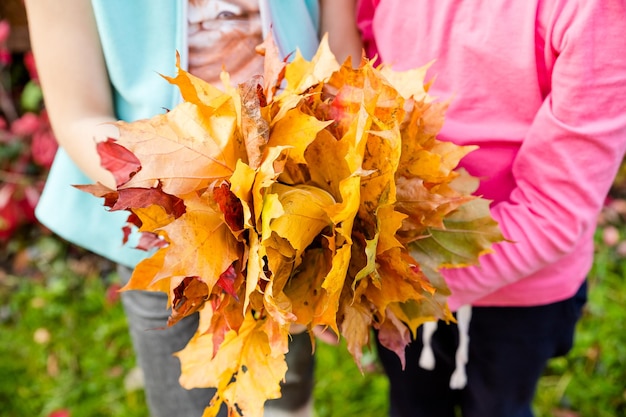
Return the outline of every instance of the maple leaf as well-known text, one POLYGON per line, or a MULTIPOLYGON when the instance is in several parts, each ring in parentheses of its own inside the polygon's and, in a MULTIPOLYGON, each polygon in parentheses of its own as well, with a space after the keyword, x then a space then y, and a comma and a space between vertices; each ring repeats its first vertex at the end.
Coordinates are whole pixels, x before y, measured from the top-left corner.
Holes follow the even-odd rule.
POLYGON ((245 151, 240 140, 231 140, 237 131, 237 116, 234 102, 235 98, 225 93, 221 93, 217 108, 185 102, 165 114, 146 120, 140 120, 132 123, 118 122, 120 133, 118 143, 132 151, 142 162, 142 169, 124 186, 129 187, 151 187, 155 182, 160 182, 164 191, 168 193, 182 195, 205 188, 215 179, 226 178, 231 175, 238 160, 244 157, 245 151))
POLYGON ((397 200, 396 209, 407 216, 397 236, 404 242, 408 242, 428 236, 427 227, 444 229, 444 219, 456 209, 474 199, 471 195, 460 194, 455 192, 448 192, 442 187, 431 187, 419 178, 398 177, 396 181, 397 189, 397 200))
POLYGON ((147 207, 137 207, 132 209, 134 216, 133 224, 138 227, 138 230, 143 232, 154 231, 161 229, 164 226, 172 222, 176 217, 165 208, 157 204, 154 204, 147 207))
POLYGON ((264 93, 267 101, 272 101, 284 78, 285 72, 285 60, 280 59, 280 53, 273 37, 272 31, 269 31, 263 43, 257 47, 257 52, 264 57, 264 72, 263 79, 265 80, 264 93))
POLYGON ((242 203, 230 189, 230 185, 227 183, 222 183, 220 186, 213 189, 213 199, 216 201, 224 215, 226 224, 235 232, 243 229, 244 218, 243 207, 242 203))
POLYGON ((80 190, 91 194, 96 197, 103 198, 104 200, 103 205, 110 208, 114 205, 118 198, 119 192, 104 185, 100 183, 94 184, 78 185, 74 185, 74 187, 80 190))
POLYGON ((176 218, 180 217, 186 210, 183 200, 175 196, 163 192, 160 187, 150 188, 144 188, 135 187, 131 188, 125 188, 119 189, 117 199, 111 207, 112 211, 142 208, 148 208, 155 205, 161 207, 165 213, 176 218))
MULTIPOLYGON (((300 257, 303 252, 324 229, 332 224, 326 213, 326 208, 335 204, 334 198, 328 193, 317 187, 305 185, 288 186, 276 183, 270 188, 269 193, 276 193, 278 203, 282 208, 280 216, 272 219, 268 228, 277 235, 287 240, 296 252, 296 256, 300 257)), ((295 267, 299 266, 297 261, 295 267)))
POLYGON ((142 249, 140 250, 148 251, 157 248, 161 248, 167 246, 167 242, 154 233, 142 233, 139 241, 137 245, 137 249, 142 249))
POLYGON ((299 164, 306 164, 305 153, 309 145, 315 140, 318 133, 333 122, 331 121, 320 121, 314 116, 307 114, 300 108, 296 107, 286 112, 284 116, 277 120, 272 127, 272 133, 269 139, 269 146, 289 146, 288 155, 292 163, 299 164))
POLYGON ((328 309, 329 303, 329 293, 322 286, 330 267, 328 258, 329 253, 321 248, 308 250, 303 257, 301 265, 294 273, 285 286, 284 291, 287 296, 292 302, 292 311, 296 318, 295 323, 310 327, 311 329, 318 325, 325 327, 337 328, 335 314, 328 315, 324 314, 328 309))
POLYGON ((318 50, 310 62, 304 59, 299 50, 297 50, 293 61, 286 65, 285 72, 285 79, 287 84, 284 91, 276 98, 279 101, 293 94, 298 95, 304 92, 311 87, 319 83, 327 80, 340 66, 330 48, 327 34, 322 39, 318 50))
POLYGON ((229 100, 229 96, 224 94, 220 89, 182 69, 180 65, 180 56, 178 52, 176 54, 176 61, 177 73, 176 77, 162 76, 172 84, 176 85, 179 89, 183 98, 187 102, 192 102, 197 105, 203 110, 205 116, 209 116, 229 100))
POLYGON ((236 288, 236 284, 237 272, 233 264, 227 270, 222 273, 215 284, 221 288, 229 294, 236 300, 238 300, 238 297, 236 288))
POLYGON ((273 322, 266 320, 257 320, 249 313, 238 331, 228 331, 215 356, 211 358, 205 353, 213 350, 213 339, 209 333, 197 333, 183 350, 176 354, 181 361, 182 373, 180 380, 182 386, 186 388, 203 387, 218 387, 218 394, 214 397, 212 406, 205 412, 204 416, 215 416, 222 402, 226 403, 230 409, 240 410, 241 415, 262 417, 263 413, 263 405, 266 400, 280 397, 280 383, 284 377, 287 367, 284 356, 287 350, 288 331, 279 331, 280 337, 271 344, 269 335, 274 334, 276 329, 268 328, 273 322))
POLYGON ((135 268, 128 282, 120 291, 135 290, 162 291, 168 294, 168 300, 171 300, 170 287, 170 279, 164 279, 156 281, 153 278, 158 274, 165 264, 165 256, 170 247, 165 247, 156 251, 152 256, 141 261, 135 268))
POLYGON ((379 342, 385 347, 396 354, 400 360, 402 368, 403 370, 406 364, 405 351, 407 345, 412 341, 411 334, 405 323, 396 317, 394 313, 390 309, 385 312, 386 319, 378 326, 378 331, 377 333, 379 342))
POLYGON ((432 99, 427 93, 429 83, 425 83, 424 80, 427 72, 434 62, 432 61, 420 67, 403 71, 399 71, 393 70, 391 66, 383 64, 379 69, 382 75, 398 92, 404 99, 414 99, 418 101, 422 100, 431 101, 432 99))
POLYGON ((369 338, 372 321, 372 316, 371 311, 367 305, 367 301, 359 300, 345 305, 342 312, 343 317, 341 329, 342 336, 346 338, 348 351, 352 354, 357 364, 360 368, 363 347, 369 343, 369 338))
POLYGON ((177 355, 181 362, 181 382, 186 388, 215 387, 216 393, 203 416, 214 416, 225 403, 231 415, 262 416, 264 401, 280 396, 280 381, 285 377, 289 330, 294 325, 306 328, 314 341, 314 328, 328 328, 344 339, 358 367, 373 327, 381 343, 396 353, 404 365, 404 349, 425 321, 454 319, 445 302, 450 293, 439 269, 472 265, 503 237, 489 212, 489 202, 473 194, 478 181, 457 168, 463 157, 476 148, 438 140, 448 104, 433 100, 423 79, 428 66, 400 73, 363 59, 359 68, 338 64, 324 37, 313 60, 307 62, 297 50, 291 63, 281 59, 270 35, 260 49, 265 55, 264 78, 256 76, 237 86, 231 86, 228 73, 223 73, 221 90, 185 72, 177 59, 177 75, 163 78, 178 87, 185 101, 167 113, 131 123, 119 122, 120 139, 103 143, 99 150, 106 168, 115 172, 116 190, 96 184, 78 187, 101 198, 108 209, 130 212, 125 234, 135 229, 142 234, 141 247, 157 250, 137 265, 125 290, 165 291, 173 311, 167 325, 173 325, 186 315, 198 313, 201 318, 197 333, 177 355))
POLYGON ((188 210, 184 215, 160 229, 164 232, 169 243, 166 258, 167 267, 163 268, 154 279, 176 276, 200 276, 212 289, 223 272, 227 270, 232 263, 241 258, 241 249, 235 238, 228 227, 217 213, 209 208, 199 198, 194 200, 188 200, 188 210))
POLYGON ((437 269, 441 267, 454 267, 474 265, 478 263, 479 256, 490 251, 491 245, 504 239, 496 223, 489 214, 488 201, 480 199, 475 199, 461 206, 447 216, 444 222, 444 227, 440 228, 431 227, 427 229, 427 234, 424 238, 416 240, 410 243, 409 247, 412 255, 422 266, 437 269))
POLYGON ((187 316, 201 309, 208 298, 209 294, 209 287, 198 277, 185 277, 180 284, 176 286, 173 290, 174 297, 171 316, 168 321, 168 326, 173 325, 182 318, 187 316))
POLYGON ((118 187, 129 181, 141 168, 140 161, 134 154, 124 147, 117 144, 114 139, 109 138, 105 141, 96 143, 97 151, 101 159, 101 166, 112 173, 118 187))
POLYGON ((239 85, 238 90, 241 97, 241 124, 242 132, 248 159, 248 165, 254 169, 258 168, 261 162, 263 150, 269 139, 269 123, 261 116, 261 107, 266 105, 263 91, 259 91, 260 82, 256 77, 239 85))

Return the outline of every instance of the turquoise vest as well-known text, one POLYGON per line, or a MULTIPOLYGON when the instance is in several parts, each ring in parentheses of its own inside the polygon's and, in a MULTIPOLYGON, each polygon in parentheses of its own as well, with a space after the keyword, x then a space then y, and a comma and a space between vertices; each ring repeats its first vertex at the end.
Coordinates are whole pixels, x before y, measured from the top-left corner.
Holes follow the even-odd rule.
MULTIPOLYGON (((151 117, 175 106, 181 101, 178 89, 163 79, 159 74, 175 75, 175 51, 180 51, 184 66, 186 50, 186 0, 92 0, 94 10, 110 80, 118 119, 128 121, 151 117)), ((128 212, 109 212, 104 208, 102 200, 71 187, 76 184, 94 183, 78 169, 66 152, 60 149, 57 153, 36 211, 36 216, 41 223, 66 240, 118 263, 132 268, 149 254, 144 251, 134 249, 136 242, 133 238, 124 246, 122 229, 128 216, 128 212)), ((316 0, 267 0, 273 33, 284 57, 299 48, 305 58, 310 59, 318 48, 319 8, 316 0)))

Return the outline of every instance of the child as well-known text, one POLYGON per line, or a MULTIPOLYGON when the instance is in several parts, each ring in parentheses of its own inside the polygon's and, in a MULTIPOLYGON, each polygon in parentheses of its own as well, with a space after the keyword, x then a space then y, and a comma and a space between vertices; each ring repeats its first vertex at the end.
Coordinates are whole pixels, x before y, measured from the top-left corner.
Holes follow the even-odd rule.
POLYGON ((368 55, 399 70, 422 66, 434 60, 427 75, 435 80, 428 93, 451 103, 439 139, 481 147, 463 159, 462 166, 482 181, 477 193, 493 201, 491 210, 509 242, 496 245, 495 252, 481 257, 480 266, 444 271, 452 295, 448 301, 453 311, 464 305, 472 304, 466 386, 458 391, 449 388, 459 336, 456 326, 440 324, 433 336, 434 370, 420 369, 421 337, 407 347, 407 366, 403 371, 395 355, 380 345, 380 356, 390 380, 391 416, 452 417, 459 408, 463 417, 532 417, 532 402, 536 385, 549 358, 567 353, 572 345, 574 329, 585 300, 585 280, 593 259, 593 238, 598 214, 626 150, 626 8, 623 0, 599 0, 457 1, 360 0, 357 14, 359 26, 368 55))
MULTIPOLYGON (((180 100, 176 87, 170 85, 157 74, 174 75, 176 51, 180 52, 182 67, 216 85, 223 66, 236 83, 262 72, 263 58, 254 52, 271 26, 283 57, 292 54, 298 46, 304 56, 310 58, 317 48, 320 13, 316 0, 261 1, 253 0, 66 0, 61 8, 54 2, 27 0, 26 4, 33 48, 51 122, 62 149, 58 153, 37 211, 40 221, 62 237, 118 263, 122 278, 127 280, 134 265, 146 257, 146 253, 122 244, 125 213, 106 213, 102 201, 75 189, 71 185, 98 182, 114 187, 112 175, 102 168, 95 147, 96 141, 118 136, 116 129, 109 123, 120 119, 128 121, 151 117, 175 106, 180 100)), ((147 399, 152 416, 201 416, 213 393, 205 389, 185 390, 179 386, 180 364, 172 354, 182 349, 197 328, 197 314, 163 330, 170 312, 165 309, 167 298, 165 293, 129 291, 121 294, 137 356, 145 377, 147 399)), ((289 370, 282 388, 283 397, 268 404, 265 411, 268 416, 309 416, 312 410, 313 356, 308 334, 294 335, 287 358, 289 370)))

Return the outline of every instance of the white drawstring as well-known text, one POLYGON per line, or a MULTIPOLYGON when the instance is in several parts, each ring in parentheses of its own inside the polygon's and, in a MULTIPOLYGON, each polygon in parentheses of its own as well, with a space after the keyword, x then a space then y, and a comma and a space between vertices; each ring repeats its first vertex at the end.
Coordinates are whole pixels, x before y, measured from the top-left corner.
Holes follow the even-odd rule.
MULTIPOLYGON (((452 374, 450 380, 449 385, 451 389, 461 389, 465 387, 467 383, 466 365, 468 361, 469 339, 469 326, 472 312, 471 305, 462 305, 457 311, 456 317, 459 334, 459 343, 455 355, 455 369, 452 374)), ((423 324, 422 341, 423 345, 419 360, 419 366, 427 370, 433 370, 435 366, 435 360, 432 348, 432 336, 437 328, 437 322, 427 322, 423 324)))
POLYGON ((432 321, 430 322, 425 322, 422 326, 423 331, 422 336, 422 341, 423 345, 419 360, 419 366, 424 369, 429 370, 433 370, 435 366, 435 361, 434 354, 432 348, 431 342, 433 334, 437 328, 437 321, 432 321))
POLYGON ((463 389, 467 383, 466 365, 468 361, 469 337, 469 322, 470 324, 472 310, 470 305, 463 305, 457 311, 457 324, 459 331, 459 345, 456 352, 455 359, 455 369, 450 380, 450 389, 463 389))

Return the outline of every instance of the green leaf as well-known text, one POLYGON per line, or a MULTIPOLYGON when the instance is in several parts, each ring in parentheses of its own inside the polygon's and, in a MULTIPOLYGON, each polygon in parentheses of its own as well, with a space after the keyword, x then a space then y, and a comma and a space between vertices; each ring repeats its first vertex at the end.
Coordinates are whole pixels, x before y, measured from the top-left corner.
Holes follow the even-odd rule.
POLYGON ((504 240, 496 221, 492 219, 489 213, 489 201, 482 199, 474 199, 462 205, 444 220, 444 228, 427 228, 428 235, 409 244, 410 254, 423 266, 436 270, 444 266, 453 266, 457 267, 473 265, 477 264, 479 256, 490 251, 491 244, 504 240))
POLYGON ((41 108, 43 100, 43 94, 40 86, 36 83, 30 80, 24 87, 22 94, 20 98, 20 104, 24 112, 38 112, 41 108))

